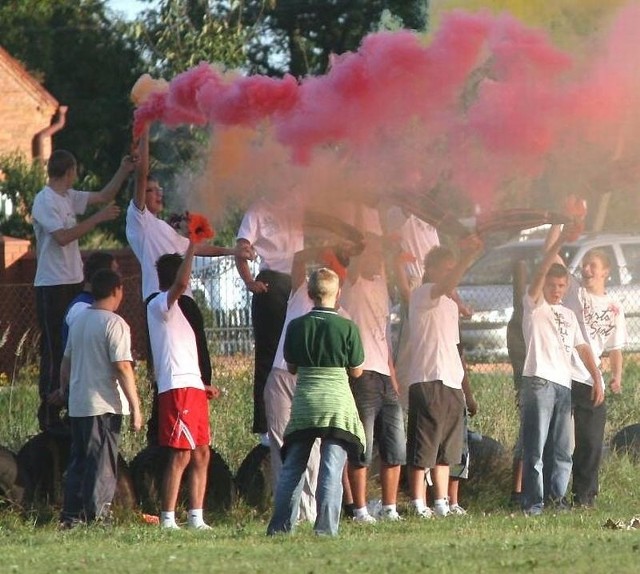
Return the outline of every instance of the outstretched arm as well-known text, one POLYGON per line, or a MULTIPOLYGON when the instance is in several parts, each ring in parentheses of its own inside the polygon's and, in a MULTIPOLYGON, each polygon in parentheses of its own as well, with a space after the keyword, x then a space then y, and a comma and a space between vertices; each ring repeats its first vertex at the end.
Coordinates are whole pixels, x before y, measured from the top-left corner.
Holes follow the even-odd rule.
POLYGON ((115 199, 115 197, 130 174, 137 166, 138 160, 126 155, 122 160, 118 169, 112 178, 102 190, 98 192, 91 193, 88 198, 87 204, 92 205, 104 203, 109 203, 115 199))
POLYGON ((106 207, 81 221, 74 226, 69 228, 62 228, 52 232, 53 239, 62 247, 80 238, 95 228, 99 224, 103 222, 115 219, 120 213, 120 208, 115 205, 107 205, 106 207))
POLYGON ((461 241, 460 245, 461 249, 460 257, 452 270, 440 281, 434 284, 431 290, 431 298, 435 299, 443 295, 451 297, 454 291, 465 272, 483 248, 482 240, 476 235, 470 235, 461 241))
POLYGON ((138 210, 144 211, 146 203, 146 190, 148 181, 149 169, 149 127, 147 124, 140 138, 138 145, 138 162, 136 171, 135 186, 133 201, 138 210))
POLYGON ((186 290, 189 285, 192 267, 192 263, 195 250, 195 245, 191 240, 190 242, 182 262, 178 270, 174 281, 168 292, 167 301, 168 308, 171 308, 172 306, 186 290))
POLYGON ((561 232, 558 234, 558 227, 554 226, 549 230, 547 239, 545 242, 545 251, 543 259, 537 268, 535 272, 528 290, 528 294, 535 303, 539 302, 541 298, 546 275, 553 263, 557 262, 560 248, 565 241, 569 237, 574 233, 575 229, 574 225, 566 223, 561 232))

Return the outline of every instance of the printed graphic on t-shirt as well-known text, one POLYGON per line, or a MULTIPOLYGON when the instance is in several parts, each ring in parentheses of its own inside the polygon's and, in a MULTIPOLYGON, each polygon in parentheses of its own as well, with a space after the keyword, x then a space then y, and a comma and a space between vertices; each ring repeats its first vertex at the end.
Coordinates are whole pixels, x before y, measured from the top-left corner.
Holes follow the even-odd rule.
POLYGON ((583 301, 584 317, 584 321, 587 328, 590 339, 594 339, 598 337, 605 339, 612 333, 615 328, 615 321, 620 312, 618 306, 611 302, 607 308, 602 308, 598 309, 593 306, 588 298, 583 301))
POLYGON ((267 237, 277 236, 281 231, 281 226, 278 218, 273 215, 269 213, 265 213, 262 220, 261 225, 262 229, 261 230, 264 236, 267 237))
POLYGON ((563 313, 557 311, 555 308, 551 307, 557 331, 559 335, 562 344, 566 352, 570 353, 573 347, 572 341, 569 340, 569 328, 570 324, 565 317, 563 313))

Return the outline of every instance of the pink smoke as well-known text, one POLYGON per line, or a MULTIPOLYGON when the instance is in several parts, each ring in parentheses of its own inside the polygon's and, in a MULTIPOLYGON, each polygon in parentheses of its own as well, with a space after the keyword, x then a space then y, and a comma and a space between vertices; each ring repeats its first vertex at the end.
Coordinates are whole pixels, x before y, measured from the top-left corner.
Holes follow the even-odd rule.
MULTIPOLYGON (((610 160, 622 161, 636 153, 640 84, 635 64, 636 31, 640 26, 640 7, 636 5, 621 11, 609 35, 588 59, 556 49, 542 31, 532 30, 506 14, 496 17, 483 13, 450 12, 429 44, 411 31, 367 35, 358 51, 334 57, 327 75, 303 79, 231 76, 203 63, 171 80, 167 94, 156 94, 135 111, 135 132, 150 121, 159 121, 171 127, 186 123, 215 126, 221 135, 229 128, 248 128, 249 134, 224 140, 233 143, 234 170, 223 169, 213 156, 198 186, 199 201, 224 203, 228 197, 275 192, 284 185, 303 187, 309 197, 357 194, 380 198, 390 191, 419 195, 439 183, 463 190, 475 202, 488 205, 502 185, 518 178, 532 180, 547 172, 549 164, 577 166, 573 172, 589 178, 601 157, 600 170, 610 160), (581 157, 589 162, 584 169, 577 168, 581 157)), ((212 153, 224 154, 214 129, 212 153)))

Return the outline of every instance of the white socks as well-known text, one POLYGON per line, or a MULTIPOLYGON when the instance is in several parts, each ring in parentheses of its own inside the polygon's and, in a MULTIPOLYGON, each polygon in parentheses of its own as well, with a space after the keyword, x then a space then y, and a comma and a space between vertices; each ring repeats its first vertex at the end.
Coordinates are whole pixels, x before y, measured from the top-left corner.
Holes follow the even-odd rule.
POLYGON ((161 528, 178 529, 179 527, 175 520, 175 511, 161 511, 160 524, 161 528))

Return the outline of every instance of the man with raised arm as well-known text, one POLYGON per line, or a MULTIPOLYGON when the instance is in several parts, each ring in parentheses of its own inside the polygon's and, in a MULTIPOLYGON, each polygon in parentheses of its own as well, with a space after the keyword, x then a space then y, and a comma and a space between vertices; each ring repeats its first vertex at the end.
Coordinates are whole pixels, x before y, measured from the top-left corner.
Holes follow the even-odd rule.
POLYGON ((68 434, 69 429, 60 418, 61 406, 47 400, 48 396, 58 390, 60 383, 60 366, 63 352, 61 335, 64 315, 69 304, 82 289, 83 281, 83 267, 78 240, 101 223, 115 219, 120 212, 119 208, 111 203, 130 172, 134 169, 135 165, 128 157, 124 158, 117 172, 106 186, 99 192, 78 191, 72 187, 77 178, 77 163, 75 157, 67 150, 55 150, 47 162, 48 183, 35 197, 32 210, 33 224, 36 241, 37 267, 34 283, 36 294, 36 310, 41 331, 39 388, 40 400, 38 415, 40 429, 50 432, 68 434), (78 222, 76 215, 84 214, 87 208, 99 204, 108 204, 103 209, 78 222))
POLYGON ((526 351, 520 399, 523 452, 522 509, 529 516, 541 515, 546 502, 560 508, 566 507, 565 496, 572 467, 571 446, 571 385, 572 377, 571 356, 575 349, 586 370, 596 383, 591 387, 593 405, 602 404, 603 394, 601 379, 591 349, 584 339, 575 313, 562 304, 569 280, 567 268, 555 261, 561 246, 575 231, 573 225, 566 225, 561 234, 548 248, 534 275, 523 302, 523 329, 526 351))

